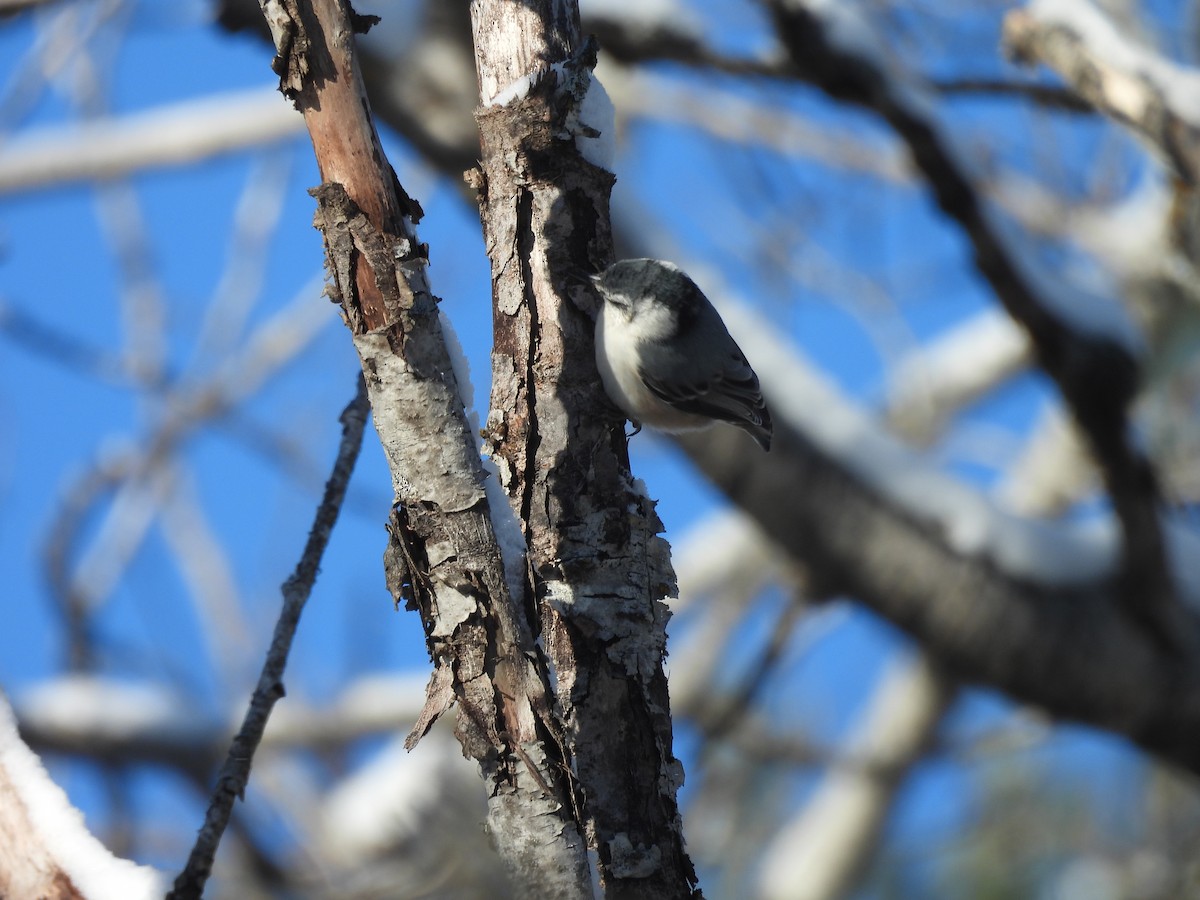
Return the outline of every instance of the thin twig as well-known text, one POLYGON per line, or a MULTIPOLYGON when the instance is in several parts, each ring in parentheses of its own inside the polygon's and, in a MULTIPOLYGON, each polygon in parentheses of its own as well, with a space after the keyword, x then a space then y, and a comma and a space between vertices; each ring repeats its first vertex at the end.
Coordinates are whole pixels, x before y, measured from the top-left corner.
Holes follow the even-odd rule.
POLYGON ((755 699, 760 695, 770 676, 774 673, 800 617, 806 610, 806 606, 800 602, 788 602, 783 609, 772 629, 767 645, 761 652, 750 670, 724 703, 713 705, 711 714, 700 723, 708 745, 713 745, 740 725, 754 706, 755 699))
POLYGON ((282 587, 283 605, 260 677, 241 727, 231 745, 227 759, 220 772, 202 828, 185 867, 167 898, 199 898, 211 872, 216 851, 231 814, 234 800, 244 795, 254 753, 262 737, 274 703, 285 694, 282 678, 293 638, 302 612, 316 578, 322 556, 336 522, 360 448, 369 406, 364 379, 360 375, 356 395, 341 415, 343 434, 337 457, 299 563, 282 587))
MULTIPOLYGON (((595 33, 608 56, 628 65, 665 60, 677 62, 689 67, 732 75, 781 80, 796 80, 802 76, 796 67, 786 56, 772 54, 757 58, 730 56, 713 49, 685 28, 664 22, 648 27, 630 27, 629 23, 603 16, 587 17, 584 28, 595 33)), ((1024 81, 980 77, 935 80, 929 86, 942 95, 974 95, 1024 99, 1051 110, 1087 114, 1094 113, 1097 107, 1076 93, 1058 86, 1024 81)))
POLYGON ((1045 108, 1057 111, 1082 114, 1096 113, 1096 107, 1086 99, 1067 89, 1053 85, 1000 79, 978 78, 959 78, 936 81, 930 86, 943 96, 968 95, 1024 99, 1045 108))

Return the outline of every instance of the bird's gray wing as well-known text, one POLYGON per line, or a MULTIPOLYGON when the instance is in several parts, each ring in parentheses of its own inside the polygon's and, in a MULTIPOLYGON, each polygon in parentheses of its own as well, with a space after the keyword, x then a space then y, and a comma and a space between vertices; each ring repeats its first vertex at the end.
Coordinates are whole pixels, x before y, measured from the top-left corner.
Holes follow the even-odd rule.
POLYGON ((672 349, 657 351, 652 368, 656 377, 647 376, 645 365, 639 373, 647 387, 662 401, 681 411, 732 423, 746 430, 765 448, 769 447, 772 430, 771 419, 762 396, 759 380, 740 349, 734 344, 731 351, 703 377, 697 374, 706 369, 672 349))

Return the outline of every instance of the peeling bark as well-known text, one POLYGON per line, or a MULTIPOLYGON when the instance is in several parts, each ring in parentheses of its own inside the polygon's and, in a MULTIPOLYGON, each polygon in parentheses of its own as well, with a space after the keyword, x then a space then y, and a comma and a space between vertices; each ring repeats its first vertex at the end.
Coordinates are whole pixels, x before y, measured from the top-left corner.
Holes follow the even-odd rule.
POLYGON ((594 295, 574 285, 612 259, 608 200, 615 177, 580 157, 568 127, 575 100, 562 83, 586 77, 594 60, 594 43, 580 44, 575 4, 517 4, 480 0, 471 6, 483 103, 520 80, 530 78, 529 93, 502 106, 486 105, 477 113, 483 149, 481 169, 473 174, 493 273, 493 386, 486 438, 511 504, 525 527, 531 576, 527 601, 536 611, 544 646, 556 676, 556 694, 578 786, 577 798, 589 845, 598 855, 600 885, 608 897, 686 897, 694 895, 695 873, 684 849, 676 796, 683 772, 672 752, 672 730, 664 671, 666 610, 663 598, 674 589, 674 577, 653 502, 633 489, 622 423, 604 394, 593 360, 594 295))
POLYGON ((465 754, 478 761, 488 787, 488 824, 499 851, 523 896, 553 898, 590 895, 590 882, 584 845, 571 814, 573 800, 547 687, 526 622, 510 596, 484 490, 485 475, 464 410, 426 272, 427 248, 418 242, 414 226, 421 208, 403 192, 378 143, 354 55, 353 33, 371 24, 337 0, 262 0, 278 52, 272 68, 281 76, 281 88, 305 115, 324 183, 312 191, 319 204, 314 222, 324 236, 331 297, 340 303, 362 364, 375 421, 392 476, 396 502, 389 526, 391 541, 385 560, 393 596, 420 613, 434 667, 425 708, 409 741, 414 743, 453 702, 457 704, 457 733, 465 754))

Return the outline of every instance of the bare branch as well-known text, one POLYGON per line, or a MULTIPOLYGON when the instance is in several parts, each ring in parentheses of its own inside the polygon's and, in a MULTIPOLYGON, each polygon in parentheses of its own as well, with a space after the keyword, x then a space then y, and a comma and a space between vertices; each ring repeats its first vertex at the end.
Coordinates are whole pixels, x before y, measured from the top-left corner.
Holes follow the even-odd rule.
MULTIPOLYGON (((680 23, 677 18, 662 17, 654 21, 641 21, 635 16, 628 18, 609 17, 602 14, 588 16, 584 21, 585 29, 595 32, 607 53, 627 66, 667 60, 695 68, 728 74, 779 80, 793 80, 799 74, 784 54, 756 57, 733 57, 717 52, 705 43, 700 35, 680 23)), ((1050 109, 1090 114, 1095 108, 1074 93, 1052 85, 984 78, 959 78, 936 81, 929 86, 944 96, 967 95, 1021 98, 1050 109)))
POLYGON ((319 506, 302 555, 293 573, 283 585, 283 605, 260 677, 241 728, 232 743, 227 760, 222 767, 202 829, 185 867, 176 880, 170 898, 199 898, 212 868, 213 860, 236 799, 244 795, 254 754, 262 737, 274 703, 284 695, 283 677, 294 634, 318 573, 320 562, 336 521, 361 445, 369 407, 364 379, 359 378, 357 395, 342 414, 343 436, 330 478, 319 506))
POLYGON ((332 318, 332 305, 313 302, 314 288, 309 285, 278 313, 266 320, 245 340, 239 350, 197 384, 185 383, 165 396, 162 416, 141 448, 124 446, 120 452, 104 451, 71 485, 54 517, 44 552, 47 580, 67 622, 71 657, 77 665, 89 656, 88 616, 108 596, 137 547, 171 482, 170 459, 184 441, 205 424, 228 413, 305 348, 332 318), (72 562, 91 510, 112 491, 117 497, 105 512, 104 527, 94 535, 89 535, 78 562, 72 562))
MULTIPOLYGON (((701 436, 681 436, 679 443, 705 474, 829 589, 858 599, 907 631, 956 679, 987 684, 1056 715, 1110 729, 1191 770, 1200 772, 1200 754, 1193 737, 1200 724, 1200 664, 1197 655, 1169 655, 1147 633, 1129 627, 1113 572, 1118 561, 1114 548, 1091 535, 1005 517, 952 478, 915 471, 913 454, 892 445, 828 385, 823 385, 764 329, 724 307, 723 317, 758 368, 777 429, 771 453, 756 466, 747 468, 737 451, 742 436, 731 430, 713 430, 701 436)), ((1180 557, 1179 566, 1195 566, 1195 559, 1180 557)))
POLYGON ((0 146, 0 196, 79 181, 97 181, 115 178, 156 167, 186 165, 207 158, 293 138, 303 133, 304 121, 272 91, 259 89, 237 93, 211 96, 162 108, 64 126, 55 126, 24 132, 0 146))
POLYGON ((59 0, 0 0, 0 18, 17 14, 44 5, 49 5, 54 2, 59 2, 59 0))
POLYGON ((620 77, 608 77, 614 67, 610 65, 604 73, 606 84, 622 117, 641 117, 657 122, 678 122, 701 130, 717 139, 754 147, 764 147, 795 158, 806 158, 832 168, 845 169, 893 183, 912 183, 912 166, 895 143, 867 142, 860 135, 827 122, 818 123, 781 111, 778 107, 749 100, 743 92, 724 90, 713 84, 693 85, 642 70, 623 70, 620 77))
POLYGON ((253 658, 249 627, 243 612, 239 589, 229 555, 205 512, 190 468, 180 464, 174 473, 172 489, 159 505, 159 520, 163 538, 172 552, 179 571, 194 602, 215 668, 226 676, 241 671, 238 663, 253 658))
POLYGON ((933 89, 948 97, 959 95, 988 96, 1024 99, 1049 109, 1077 113, 1094 113, 1094 107, 1074 93, 1056 86, 1017 81, 962 78, 951 80, 940 80, 932 84, 933 89))
POLYGON ((832 900, 844 896, 871 857, 896 794, 908 772, 928 746, 955 693, 953 685, 923 657, 892 666, 881 677, 867 710, 849 743, 844 755, 852 759, 871 759, 871 768, 836 765, 828 772, 810 800, 793 820, 786 823, 765 851, 759 886, 764 900, 832 900))
MULTIPOLYGON (((116 681, 99 676, 73 675, 42 682, 20 693, 13 702, 23 738, 36 749, 114 764, 147 761, 177 769, 198 781, 206 780, 228 750, 228 736, 236 720, 198 716, 192 711, 193 699, 157 685, 116 681)), ((355 681, 328 705, 313 708, 297 698, 273 711, 262 737, 259 748, 340 750, 364 737, 392 733, 412 722, 419 714, 424 697, 424 676, 416 674, 366 677, 355 681)), ((238 709, 235 718, 240 721, 244 712, 238 709)))
POLYGON ((26 311, 30 304, 10 302, 0 296, 0 332, 10 341, 28 351, 58 364, 75 373, 117 383, 128 383, 134 380, 135 374, 125 359, 45 322, 26 311))
POLYGON ((785 75, 789 67, 785 58, 730 57, 713 51, 694 30, 681 25, 677 17, 665 16, 641 19, 636 16, 618 18, 601 15, 590 15, 586 20, 586 28, 596 34, 606 54, 626 64, 668 60, 731 74, 771 77, 785 75))
POLYGON ((906 73, 885 65, 869 23, 850 7, 828 7, 797 0, 774 0, 771 6, 779 34, 800 74, 834 98, 871 109, 886 121, 906 143, 942 210, 959 225, 973 246, 977 265, 1006 309, 1028 332, 1036 359, 1058 385, 1101 470, 1121 524, 1125 541, 1122 597, 1129 615, 1167 648, 1177 650, 1193 641, 1197 624, 1180 610, 1169 574, 1154 473, 1130 434, 1126 415, 1137 388, 1137 363, 1124 335, 1096 321, 1096 299, 1079 297, 1069 283, 1049 278, 1032 251, 978 192, 959 150, 929 110, 921 84, 906 73))
POLYGON ((1196 113, 1195 98, 1200 91, 1200 71, 1173 63, 1149 49, 1133 43, 1103 12, 1087 0, 1053 4, 1035 1, 1024 9, 1009 13, 1004 24, 1004 46, 1018 61, 1031 64, 1040 62, 1058 71, 1074 91, 1097 109, 1132 129, 1149 143, 1180 178, 1194 187, 1200 180, 1200 115, 1196 113))

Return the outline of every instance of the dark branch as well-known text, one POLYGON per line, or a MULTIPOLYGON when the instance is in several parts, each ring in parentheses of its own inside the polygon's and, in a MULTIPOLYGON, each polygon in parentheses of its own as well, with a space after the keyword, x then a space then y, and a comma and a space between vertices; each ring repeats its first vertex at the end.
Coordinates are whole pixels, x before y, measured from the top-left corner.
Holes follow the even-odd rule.
POLYGON ((1001 690, 1018 701, 1037 705, 1059 718, 1086 723, 1124 735, 1145 749, 1200 774, 1200 656, 1178 657, 1163 653, 1145 633, 1130 627, 1110 585, 1099 583, 1053 588, 1015 580, 983 556, 964 556, 949 544, 945 529, 911 519, 801 434, 779 414, 772 451, 751 468, 745 465, 743 437, 732 429, 715 428, 698 435, 681 436, 679 442, 703 473, 756 521, 785 551, 818 573, 833 590, 859 600, 912 635, 955 678, 1001 690))
POLYGON ((316 579, 322 557, 337 519, 361 445, 369 407, 365 383, 360 375, 355 397, 340 416, 343 434, 336 459, 301 557, 293 573, 282 586, 283 605, 260 677, 241 727, 234 739, 217 781, 204 823, 184 869, 176 880, 169 898, 200 898, 211 871, 216 851, 229 820, 235 799, 242 797, 249 779, 251 764, 275 702, 285 694, 283 677, 292 642, 299 620, 316 579))
POLYGON ((1087 440, 1102 472, 1125 538, 1124 583, 1120 598, 1134 621, 1147 628, 1163 646, 1175 650, 1195 640, 1195 625, 1176 603, 1159 516, 1159 500, 1151 464, 1133 443, 1126 416, 1138 387, 1138 364, 1127 348, 1108 335, 1077 330, 1039 291, 1010 242, 996 230, 994 220, 945 132, 909 96, 916 86, 904 84, 903 73, 887 70, 856 47, 839 46, 827 31, 825 21, 802 5, 775 0, 771 5, 778 32, 800 76, 838 100, 868 109, 879 115, 906 144, 944 214, 957 223, 973 246, 976 265, 1011 316, 1028 331, 1040 366, 1054 379, 1087 440))
POLYGON ((934 81, 932 88, 944 96, 969 95, 1024 99, 1046 108, 1059 111, 1088 114, 1096 112, 1095 106, 1072 91, 1057 86, 1044 84, 981 78, 934 81))

